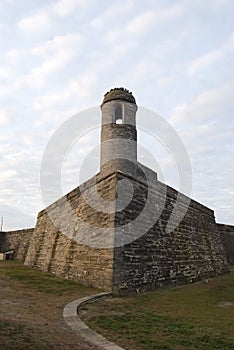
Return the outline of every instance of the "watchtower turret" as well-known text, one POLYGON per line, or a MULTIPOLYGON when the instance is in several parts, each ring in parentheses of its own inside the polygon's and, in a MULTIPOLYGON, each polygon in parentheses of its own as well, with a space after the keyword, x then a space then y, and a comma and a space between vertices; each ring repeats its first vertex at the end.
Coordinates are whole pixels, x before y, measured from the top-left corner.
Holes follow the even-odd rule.
POLYGON ((136 118, 137 105, 134 96, 127 89, 121 88, 114 88, 105 94, 101 107, 102 113, 101 145, 101 172, 103 176, 115 171, 132 172, 137 162, 137 141, 136 118))

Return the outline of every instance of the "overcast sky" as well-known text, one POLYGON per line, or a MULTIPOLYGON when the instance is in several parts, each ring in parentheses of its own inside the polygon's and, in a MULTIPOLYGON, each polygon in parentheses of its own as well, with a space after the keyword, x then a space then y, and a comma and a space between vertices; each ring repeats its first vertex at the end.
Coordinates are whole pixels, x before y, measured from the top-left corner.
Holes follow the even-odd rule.
MULTIPOLYGON (((38 211, 44 208, 40 191, 40 169, 43 152, 49 140, 58 127, 73 115, 90 107, 100 105, 105 92, 116 86, 124 86, 134 93, 138 105, 151 109, 165 118, 173 127, 183 141, 190 158, 193 174, 193 198, 214 210, 218 222, 234 224, 234 114, 234 30, 233 26, 234 4, 233 0, 173 0, 109 0, 0 0, 0 46, 1 50, 0 63, 0 146, 0 216, 4 216, 4 230, 34 226, 38 211)), ((159 158, 164 181, 177 189, 177 181, 172 168, 170 157, 151 145, 150 151, 159 158)), ((66 174, 63 187, 64 193, 78 185, 77 173, 79 169, 80 159, 76 162, 68 157, 66 174), (72 164, 74 171, 69 179, 69 168, 72 164)), ((93 131, 82 140, 74 153, 82 158, 99 140, 98 132, 93 131)), ((143 133, 139 141, 146 145, 152 142, 143 133)))

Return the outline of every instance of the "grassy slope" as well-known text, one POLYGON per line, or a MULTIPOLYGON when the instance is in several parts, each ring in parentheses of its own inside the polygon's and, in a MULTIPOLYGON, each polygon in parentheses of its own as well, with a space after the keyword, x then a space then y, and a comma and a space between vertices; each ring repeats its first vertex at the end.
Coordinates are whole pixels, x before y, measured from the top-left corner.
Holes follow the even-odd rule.
POLYGON ((110 339, 115 341, 127 349, 136 350, 140 349, 149 350, 155 349, 182 350, 188 349, 211 350, 217 349, 222 350, 229 350, 234 349, 234 268, 232 268, 232 272, 221 277, 198 284, 186 286, 174 289, 162 290, 134 297, 113 299, 102 301, 92 305, 85 306, 83 311, 84 319, 88 322, 90 326, 110 339), (233 302, 230 305, 223 302, 233 302))

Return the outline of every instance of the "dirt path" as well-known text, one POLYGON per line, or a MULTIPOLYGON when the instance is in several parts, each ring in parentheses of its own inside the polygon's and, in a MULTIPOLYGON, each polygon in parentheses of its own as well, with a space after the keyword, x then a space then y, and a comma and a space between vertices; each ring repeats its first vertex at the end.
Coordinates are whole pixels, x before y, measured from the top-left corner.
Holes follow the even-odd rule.
POLYGON ((0 349, 13 350, 50 350, 97 350, 98 348, 86 343, 74 334, 65 323, 62 316, 63 308, 67 303, 82 296, 85 296, 85 293, 92 294, 94 290, 86 291, 79 291, 79 287, 77 291, 70 291, 60 295, 49 294, 35 290, 35 283, 31 288, 29 283, 26 284, 15 279, 6 274, 4 267, 6 263, 0 262, 0 349))

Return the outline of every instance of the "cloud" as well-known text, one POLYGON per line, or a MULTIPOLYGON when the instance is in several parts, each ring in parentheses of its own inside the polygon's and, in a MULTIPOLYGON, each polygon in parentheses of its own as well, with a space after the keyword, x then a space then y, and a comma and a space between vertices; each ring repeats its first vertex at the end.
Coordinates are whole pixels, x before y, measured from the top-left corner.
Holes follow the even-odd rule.
POLYGON ((60 52, 59 56, 58 57, 54 56, 51 57, 45 61, 43 63, 41 66, 36 68, 31 71, 27 78, 27 81, 30 86, 35 87, 39 87, 41 88, 46 85, 46 83, 50 76, 58 72, 62 69, 68 64, 72 57, 72 53, 70 52, 60 52))
POLYGON ((43 42, 43 44, 36 46, 31 49, 31 53, 34 55, 43 56, 41 57, 47 58, 48 56, 60 54, 58 53, 68 50, 72 50, 77 51, 75 50, 80 49, 81 44, 83 43, 84 39, 80 33, 78 32, 72 32, 67 34, 54 36, 51 40, 46 40, 48 41, 43 42))
POLYGON ((234 182, 232 174, 234 170, 233 167, 234 148, 233 137, 234 130, 233 115, 234 104, 233 99, 233 83, 226 83, 212 89, 202 92, 182 105, 175 107, 170 116, 170 122, 177 128, 189 154, 193 170, 193 198, 207 206, 214 209, 219 222, 233 223, 233 215, 230 209, 234 206, 233 196, 229 194, 233 191, 234 182))
MULTIPOLYGON (((36 2, 26 2, 20 6, 15 0, 12 4, 4 0, 1 29, 5 31, 1 38, 2 55, 0 65, 0 77, 2 81, 0 88, 1 159, 0 170, 6 173, 4 182, 5 186, 1 188, 1 197, 9 207, 22 206, 24 212, 36 213, 40 207, 39 184, 40 161, 44 146, 53 132, 63 121, 81 110, 100 103, 104 92, 115 86, 125 86, 134 92, 138 103, 168 115, 171 122, 180 133, 191 155, 196 179, 195 186, 197 199, 202 202, 205 197, 210 199, 211 204, 217 190, 217 205, 230 206, 230 196, 225 192, 225 199, 222 193, 222 188, 229 190, 233 184, 230 170, 233 157, 233 71, 232 66, 233 40, 231 14, 233 3, 227 0, 215 0, 211 3, 178 1, 139 2, 133 0, 105 2, 78 0, 55 0, 36 2), (218 189, 213 190, 213 182, 218 189)), ((175 178, 167 157, 162 155, 159 162, 171 182, 175 178)), ((81 145, 83 154, 88 152, 86 145, 81 145)), ((158 155, 159 148, 155 145, 154 152, 158 155)), ((78 159, 75 154, 73 165, 78 159)))
POLYGON ((87 0, 60 0, 50 7, 51 12, 59 16, 60 17, 64 17, 69 15, 73 13, 77 8, 78 7, 82 7, 85 5, 86 1, 87 0))
POLYGON ((52 20, 48 12, 46 11, 39 11, 39 12, 31 16, 22 18, 17 24, 18 28, 22 31, 28 34, 33 35, 39 35, 43 33, 47 33, 52 27, 52 20))
POLYGON ((8 79, 12 78, 13 74, 13 72, 11 68, 6 66, 2 67, 0 67, 0 79, 6 80, 10 80, 8 79))
POLYGON ((7 108, 3 109, 0 109, 0 125, 4 126, 9 125, 12 121, 13 114, 15 113, 15 109, 11 108, 7 108))
POLYGON ((40 125, 46 122, 48 125, 48 120, 59 123, 70 117, 76 113, 82 110, 90 107, 90 102, 89 104, 91 94, 94 92, 98 84, 97 76, 92 72, 85 72, 76 78, 69 79, 64 86, 57 92, 49 94, 42 95, 36 99, 33 105, 34 109, 40 112, 40 125))
MULTIPOLYGON (((0 137, 1 144, 0 153, 1 160, 0 165, 0 190, 1 194, 0 203, 0 207, 8 208, 14 212, 14 208, 20 208, 20 217, 25 215, 35 218, 37 212, 40 205, 39 178, 38 180, 40 163, 39 162, 42 150, 39 153, 39 146, 31 143, 27 144, 25 143, 24 134, 22 140, 20 134, 14 134, 17 138, 14 143, 7 143, 8 138, 4 140, 0 137)), ((12 217, 10 221, 10 210, 7 214, 9 221, 7 222, 15 222, 12 217)), ((16 226, 10 228, 18 228, 16 226)))
POLYGON ((30 228, 35 226, 35 217, 21 211, 17 208, 13 206, 9 206, 4 203, 0 203, 0 217, 3 217, 3 231, 6 231, 24 228, 30 228))
POLYGON ((109 6, 102 12, 100 16, 98 16, 91 20, 90 25, 96 30, 100 30, 104 29, 108 27, 114 23, 118 25, 119 27, 120 23, 120 22, 124 21, 126 15, 130 15, 131 13, 134 9, 134 4, 132 0, 126 0, 124 6, 120 1, 115 4, 111 6, 109 6))
POLYGON ((6 54, 7 59, 8 63, 12 64, 13 65, 19 64, 19 62, 21 62, 26 58, 29 53, 27 49, 22 48, 18 49, 14 48, 12 49, 10 49, 6 54))
POLYGON ((150 37, 157 35, 156 28, 161 24, 173 19, 179 18, 184 12, 185 8, 183 4, 177 4, 171 6, 154 8, 142 11, 142 9, 139 13, 128 18, 128 22, 126 22, 122 25, 110 30, 108 34, 107 38, 109 42, 113 42, 118 41, 136 38, 139 41, 140 38, 145 36, 146 34, 150 32, 150 37))
POLYGON ((0 111, 0 125, 4 125, 8 124, 8 120, 7 115, 4 111, 0 111))
POLYGON ((190 75, 194 75, 201 71, 212 67, 215 63, 216 65, 219 61, 223 61, 226 60, 227 56, 230 54, 234 55, 233 54, 234 48, 234 33, 232 33, 229 39, 217 49, 206 53, 196 58, 188 65, 187 69, 187 73, 190 75))
POLYGON ((149 10, 142 14, 136 16, 127 24, 126 29, 127 33, 135 35, 138 35, 145 32, 146 31, 150 30, 151 26, 154 24, 156 17, 155 11, 149 10))
POLYGON ((42 44, 34 47, 30 50, 29 54, 37 60, 41 62, 28 73, 26 77, 24 76, 21 82, 21 84, 27 83, 30 87, 35 88, 33 87, 41 88, 46 85, 48 80, 54 75, 62 72, 64 69, 69 70, 69 64, 73 60, 79 55, 83 42, 83 38, 80 33, 69 33, 69 34, 58 36, 56 36, 51 40, 46 41, 42 44))
POLYGON ((195 123, 205 123, 214 120, 218 118, 222 115, 222 119, 230 118, 230 114, 233 109, 233 92, 234 84, 230 83, 231 84, 227 83, 215 88, 205 91, 201 93, 191 100, 182 105, 176 107, 171 111, 170 120, 173 124, 187 122, 194 124, 195 123))
POLYGON ((126 28, 127 32, 135 35, 143 33, 147 30, 148 32, 153 25, 157 25, 161 22, 181 16, 184 12, 184 8, 181 4, 177 4, 168 7, 155 9, 153 10, 149 10, 145 12, 134 17, 129 23, 126 28))
POLYGON ((4 172, 0 172, 0 181, 3 182, 7 181, 16 175, 18 173, 14 170, 10 169, 6 170, 4 172))
POLYGON ((55 28, 58 28, 58 20, 69 15, 73 15, 78 8, 84 8, 84 6, 87 6, 87 2, 84 0, 60 0, 43 7, 45 8, 37 9, 31 16, 27 16, 20 19, 17 23, 17 27, 23 32, 31 36, 35 36, 46 34, 53 32, 55 28))
POLYGON ((224 54, 220 48, 219 50, 215 50, 211 52, 206 53, 192 61, 189 65, 187 69, 188 74, 193 75, 200 71, 201 70, 205 69, 208 66, 215 63, 220 60, 224 57, 224 54))

